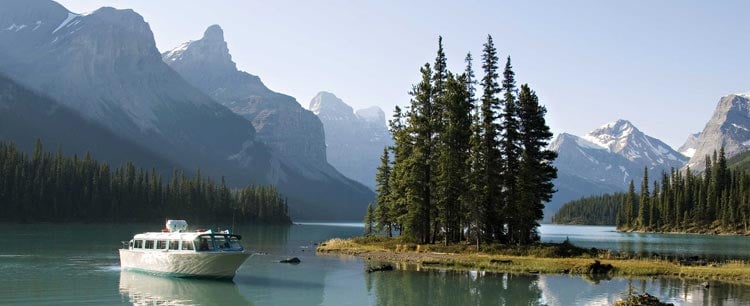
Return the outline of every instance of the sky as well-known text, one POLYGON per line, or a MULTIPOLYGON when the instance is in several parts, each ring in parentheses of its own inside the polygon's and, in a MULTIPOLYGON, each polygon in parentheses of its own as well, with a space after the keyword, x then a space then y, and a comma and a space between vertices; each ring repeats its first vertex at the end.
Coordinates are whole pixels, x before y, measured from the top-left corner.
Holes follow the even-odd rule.
POLYGON ((475 57, 475 69, 479 71, 482 45, 491 34, 501 57, 511 56, 518 84, 529 83, 548 110, 547 120, 553 131, 583 135, 604 124, 619 119, 627 119, 647 134, 660 139, 677 149, 691 133, 702 131, 720 97, 728 94, 749 92, 750 23, 746 17, 750 4, 746 1, 470 1, 359 1, 341 0, 319 1, 239 1, 225 0, 199 1, 173 0, 59 0, 70 10, 77 13, 88 12, 103 6, 134 9, 150 24, 159 50, 167 51, 186 41, 200 39, 207 26, 218 24, 223 28, 230 51, 239 69, 258 76, 272 90, 294 96, 304 108, 319 91, 332 92, 356 109, 378 105, 390 116, 395 105, 408 105, 408 92, 419 79, 419 67, 435 58, 438 36, 442 35, 450 69, 459 72, 464 69, 464 58, 468 51, 475 57))

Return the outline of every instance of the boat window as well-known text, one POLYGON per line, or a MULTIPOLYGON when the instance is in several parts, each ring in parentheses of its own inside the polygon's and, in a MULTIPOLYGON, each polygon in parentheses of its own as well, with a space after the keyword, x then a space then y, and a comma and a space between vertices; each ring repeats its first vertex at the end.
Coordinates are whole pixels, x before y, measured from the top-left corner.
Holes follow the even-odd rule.
POLYGON ((214 247, 212 241, 211 242, 211 237, 206 235, 207 236, 201 236, 197 238, 196 237, 195 244, 196 246, 198 251, 213 251, 214 247))
POLYGON ((169 249, 172 250, 179 250, 179 240, 173 240, 169 241, 169 249))
POLYGON ((183 240, 182 243, 182 250, 193 250, 193 242, 189 240, 183 240))
POLYGON ((166 249, 167 247, 167 241, 165 240, 158 240, 156 249, 166 249))
POLYGON ((225 236, 221 235, 218 235, 214 236, 214 238, 215 244, 218 250, 228 250, 230 247, 229 241, 227 240, 225 236))
POLYGON ((230 249, 240 251, 244 249, 240 243, 238 237, 234 236, 230 236, 229 241, 230 249))
POLYGON ((143 240, 135 240, 135 242, 133 248, 138 249, 144 248, 143 247, 143 240))
POLYGON ((143 248, 148 249, 153 249, 154 245, 154 241, 152 240, 146 240, 145 243, 145 247, 143 248))

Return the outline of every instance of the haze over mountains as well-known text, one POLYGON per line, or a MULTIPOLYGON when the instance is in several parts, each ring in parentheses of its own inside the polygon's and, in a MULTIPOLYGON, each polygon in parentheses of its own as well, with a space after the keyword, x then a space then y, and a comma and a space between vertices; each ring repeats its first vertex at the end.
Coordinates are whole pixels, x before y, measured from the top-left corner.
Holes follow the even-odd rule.
POLYGON ((378 107, 370 107, 353 112, 353 108, 330 92, 319 92, 310 102, 309 109, 321 119, 325 129, 328 160, 345 175, 362 183, 375 190, 375 175, 380 162, 380 157, 385 147, 393 145, 393 139, 385 123, 385 113, 378 107))
MULTIPOLYGON (((74 14, 55 2, 46 0, 0 0, 0 139, 14 141, 29 151, 36 137, 41 138, 49 151, 60 145, 66 153, 82 154, 89 151, 97 158, 116 164, 131 160, 142 166, 168 173, 175 168, 201 172, 217 179, 224 175, 235 187, 247 184, 276 184, 290 199, 291 215, 298 219, 361 219, 366 203, 373 200, 374 176, 383 148, 393 143, 385 122, 386 114, 378 107, 355 110, 332 93, 321 92, 312 99, 307 111, 293 97, 267 89, 259 77, 237 69, 220 26, 209 26, 200 39, 184 43, 162 54, 157 50, 149 25, 135 11, 104 8, 85 14, 74 14)), ((593 194, 625 190, 630 180, 640 181, 645 166, 655 178, 660 172, 689 165, 692 170, 703 170, 706 156, 724 145, 728 157, 750 149, 750 95, 732 94, 721 98, 713 115, 701 132, 689 136, 685 144, 677 150, 642 132, 624 119, 603 126, 582 137, 562 133, 550 145, 559 155, 555 163, 559 170, 556 186, 558 191, 544 213, 548 217, 565 201, 593 194)))
MULTIPOLYGON (((142 162, 157 164, 162 168, 180 167, 189 171, 199 169, 205 174, 218 178, 225 175, 235 187, 251 183, 276 184, 290 199, 290 209, 293 217, 314 219, 358 219, 373 193, 365 187, 344 177, 326 163, 322 137, 305 139, 299 161, 293 158, 297 148, 293 140, 288 141, 293 150, 282 151, 276 141, 284 136, 274 124, 285 118, 299 118, 300 126, 309 121, 319 132, 323 129, 314 115, 297 107, 284 107, 292 102, 280 102, 266 108, 251 105, 250 101, 266 101, 248 94, 257 92, 257 96, 279 98, 283 96, 269 91, 255 77, 243 75, 227 63, 228 53, 223 58, 207 59, 210 64, 225 63, 214 68, 215 76, 224 71, 239 75, 235 87, 228 87, 224 96, 208 90, 216 79, 207 78, 204 83, 191 84, 171 67, 163 62, 148 24, 135 11, 102 8, 86 15, 74 14, 55 2, 43 0, 11 0, 0 2, 0 74, 7 76, 13 84, 51 98, 41 109, 64 107, 90 122, 89 129, 103 128, 102 133, 111 133, 122 140, 115 143, 75 142, 72 138, 87 134, 65 120, 56 125, 51 121, 37 134, 40 138, 56 130, 69 130, 69 134, 53 140, 72 151, 80 152, 90 150, 103 160, 118 163, 137 157, 107 153, 128 150, 141 152, 142 162), (231 110, 213 100, 220 98, 225 102, 247 103, 231 110), (96 149, 104 145, 119 146, 114 148, 96 149)), ((9 117, 24 110, 17 107, 2 109, 9 117)), ((16 122, 15 130, 26 130, 33 122, 16 122)), ((7 135, 11 141, 28 142, 17 133, 7 135)), ((208 40, 216 39, 216 29, 208 29, 208 40)), ((297 130, 316 133, 316 129, 305 126, 297 130)), ((17 94, 10 97, 17 100, 29 96, 17 94)), ((182 72, 188 75, 189 67, 182 72)))
POLYGON ((606 124, 581 137, 565 133, 561 134, 550 144, 550 148, 558 153, 558 157, 554 163, 558 170, 558 179, 554 181, 558 191, 545 209, 545 216, 549 218, 561 205, 568 201, 589 195, 626 190, 631 180, 638 182, 642 180, 644 168, 648 168, 654 178, 662 172, 680 168, 686 163, 688 158, 677 152, 661 141, 645 134, 627 120, 618 120, 611 123, 606 124))

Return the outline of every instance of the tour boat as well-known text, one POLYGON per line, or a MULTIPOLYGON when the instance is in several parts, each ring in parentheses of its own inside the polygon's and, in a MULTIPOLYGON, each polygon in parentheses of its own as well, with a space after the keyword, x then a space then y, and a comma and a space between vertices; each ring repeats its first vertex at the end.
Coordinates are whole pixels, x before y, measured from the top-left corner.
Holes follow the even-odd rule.
POLYGON ((245 251, 239 241, 242 236, 231 234, 227 231, 214 232, 210 230, 187 231, 187 222, 183 220, 167 220, 165 229, 161 232, 149 232, 137 234, 119 251, 121 268, 125 270, 135 270, 179 277, 233 278, 237 270, 251 254, 245 251))

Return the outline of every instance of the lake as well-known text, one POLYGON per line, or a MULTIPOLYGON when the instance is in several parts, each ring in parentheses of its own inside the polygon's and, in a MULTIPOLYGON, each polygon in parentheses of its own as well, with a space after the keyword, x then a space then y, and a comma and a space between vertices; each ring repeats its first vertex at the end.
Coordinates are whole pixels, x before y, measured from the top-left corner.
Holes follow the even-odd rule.
MULTIPOLYGON (((628 290, 629 279, 600 279, 563 275, 535 275, 434 270, 404 270, 370 273, 364 271, 366 264, 362 259, 348 256, 315 256, 315 243, 334 237, 350 237, 362 234, 362 225, 354 223, 307 223, 289 226, 240 225, 234 231, 242 235, 245 246, 257 253, 240 268, 233 282, 170 278, 120 270, 117 250, 121 241, 130 239, 134 233, 160 230, 160 224, 99 225, 73 224, 42 224, 32 225, 0 224, 0 301, 0 305, 336 305, 610 305, 628 290), (279 264, 278 260, 294 256, 303 260, 299 265, 279 264)), ((613 227, 543 225, 540 230, 543 241, 561 241, 568 238, 575 244, 586 247, 608 248, 642 254, 694 254, 702 256, 749 258, 750 237, 616 233, 613 227)), ((710 289, 701 288, 700 282, 668 278, 648 278, 629 281, 636 291, 644 290, 676 305, 750 305, 750 286, 712 281, 710 289)))

